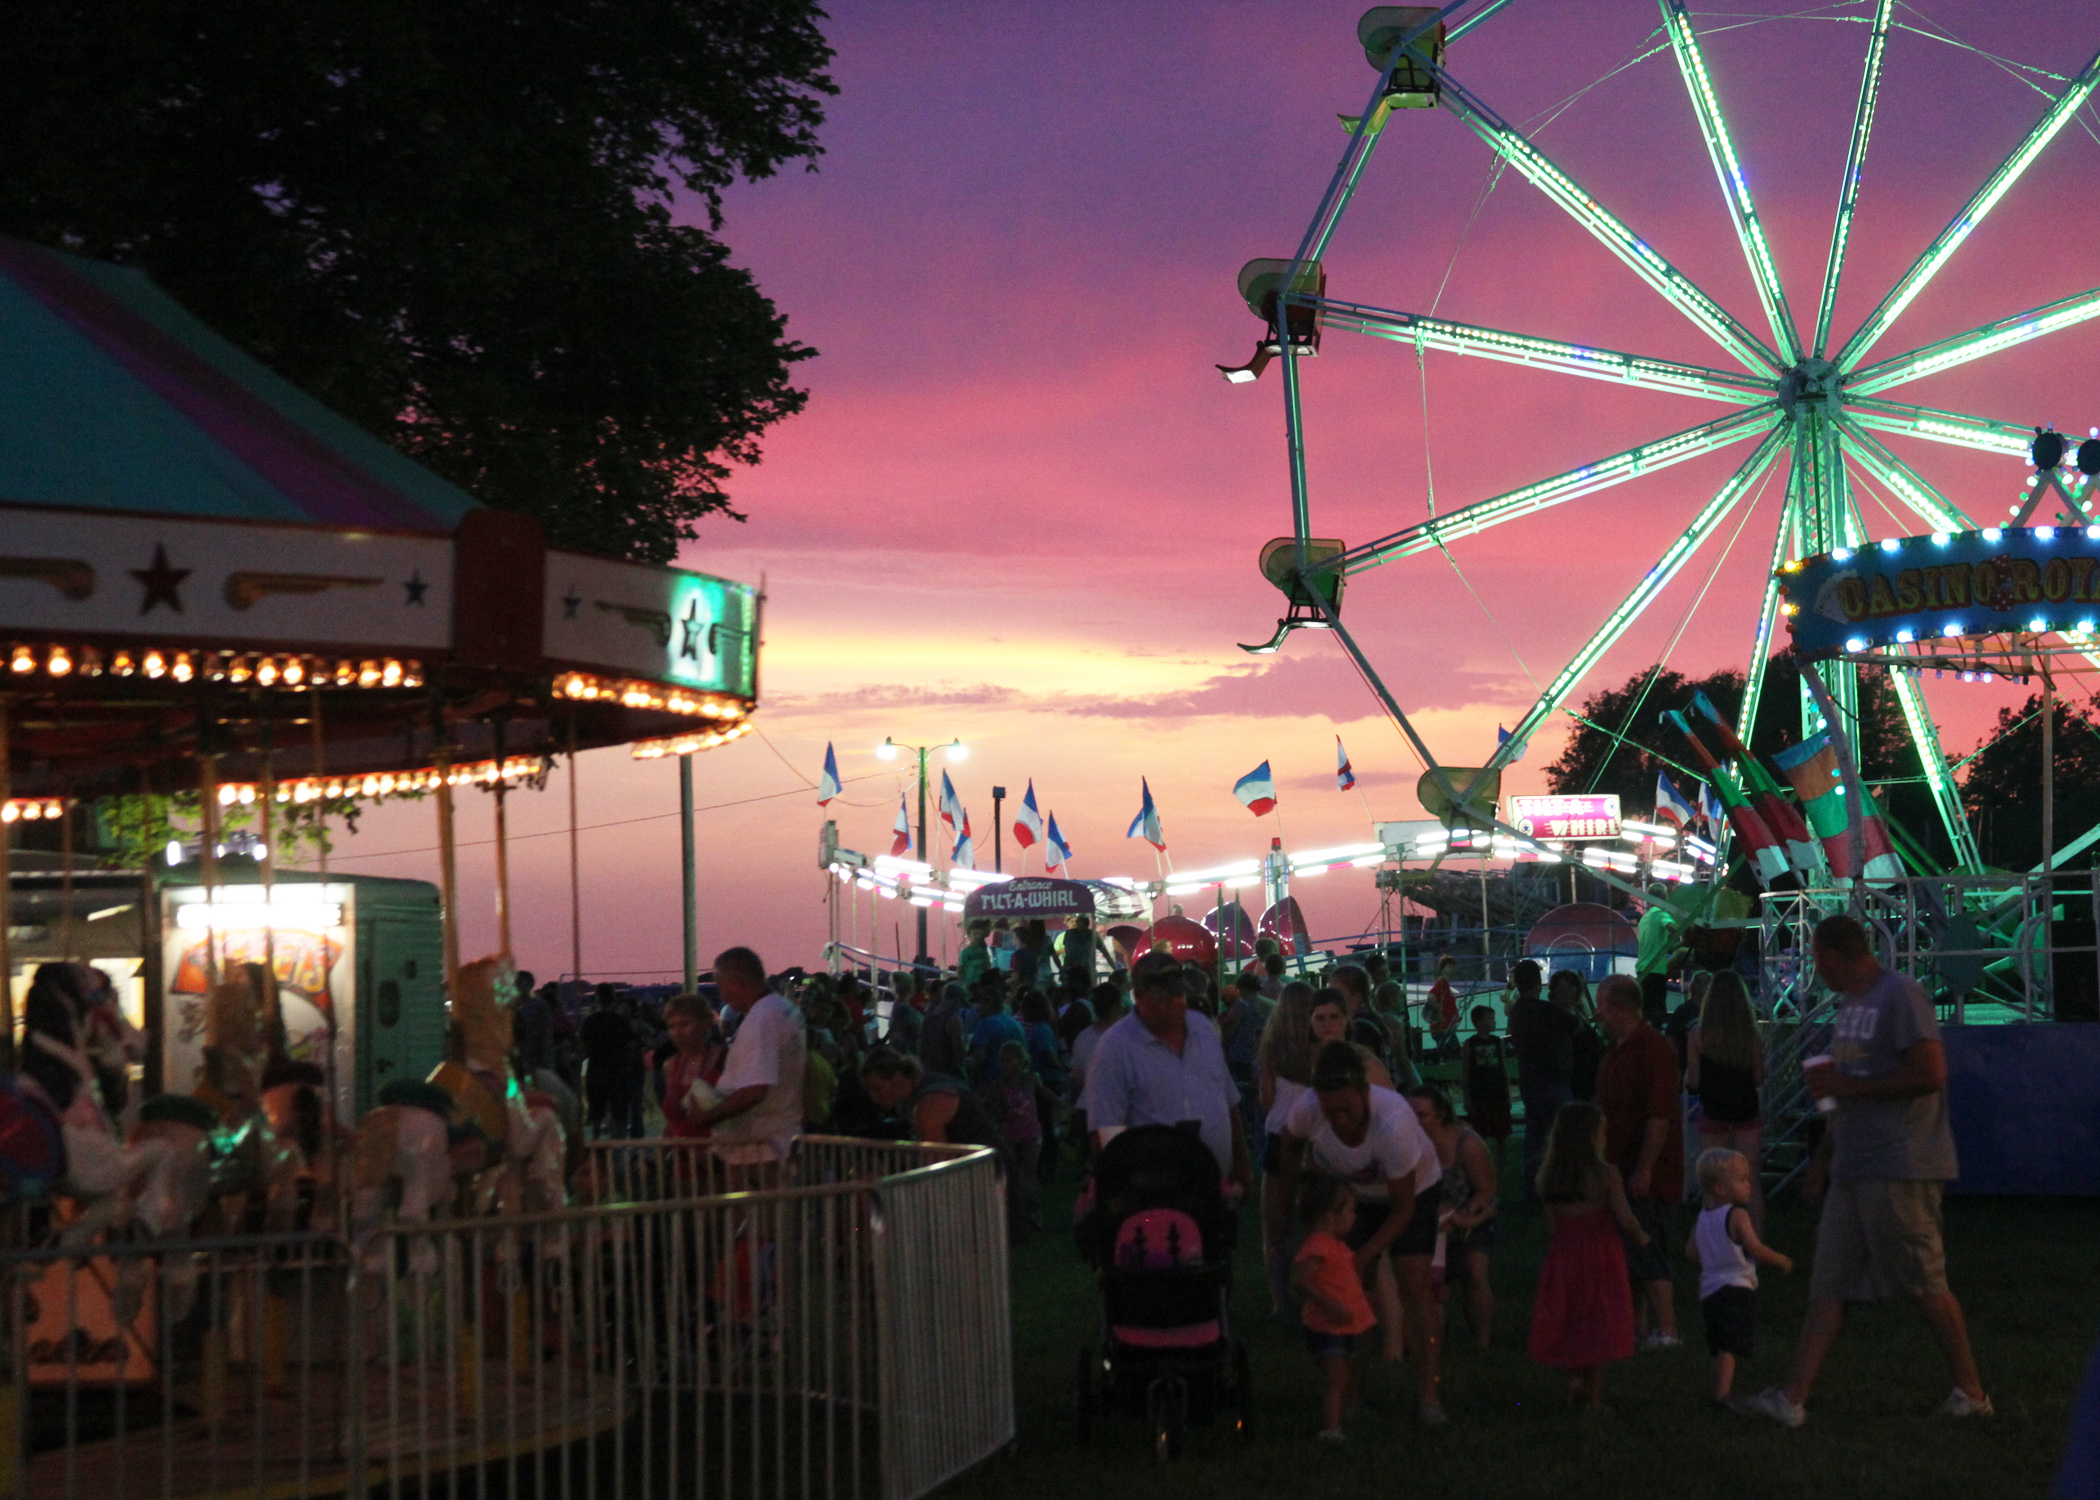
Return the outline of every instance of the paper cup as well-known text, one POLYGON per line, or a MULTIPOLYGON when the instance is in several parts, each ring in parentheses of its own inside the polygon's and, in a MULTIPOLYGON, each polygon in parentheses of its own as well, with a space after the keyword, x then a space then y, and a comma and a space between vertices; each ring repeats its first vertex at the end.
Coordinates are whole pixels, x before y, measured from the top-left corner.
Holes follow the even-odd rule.
MULTIPOLYGON (((1803 1059, 1802 1065, 1804 1072, 1812 1068, 1834 1063, 1834 1058, 1828 1054, 1819 1054, 1803 1059)), ((1815 1100, 1817 1109, 1823 1113, 1831 1113, 1838 1107, 1838 1101, 1833 1097, 1824 1096, 1815 1100)))

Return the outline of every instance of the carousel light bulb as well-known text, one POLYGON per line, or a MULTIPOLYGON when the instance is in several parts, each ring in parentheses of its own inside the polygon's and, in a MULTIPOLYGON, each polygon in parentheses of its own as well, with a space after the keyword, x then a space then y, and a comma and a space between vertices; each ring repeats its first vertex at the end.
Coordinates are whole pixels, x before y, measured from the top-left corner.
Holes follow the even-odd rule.
POLYGON ((402 678, 402 670, 401 665, 398 661, 389 659, 384 664, 382 671, 382 681, 383 685, 390 688, 399 686, 402 678))
POLYGON ((117 676, 132 676, 136 669, 132 658, 129 652, 119 650, 114 656, 112 662, 112 670, 117 676))
POLYGON ((156 650, 150 650, 144 654, 142 665, 144 672, 149 678, 157 679, 166 674, 166 662, 162 654, 156 650))
POLYGON ((21 816, 26 820, 39 820, 43 815, 43 809, 41 804, 33 802, 21 803, 21 816))
POLYGON ((357 676, 357 685, 363 688, 373 687, 380 679, 380 668, 377 662, 367 659, 359 665, 357 676))
POLYGON ((251 679, 255 670, 246 657, 234 657, 228 671, 229 680, 235 683, 243 683, 251 679))
POLYGON ((73 663, 70 656, 63 647, 52 647, 47 660, 47 670, 53 677, 64 677, 72 671, 73 663))
POLYGON ((284 681, 291 686, 298 686, 303 682, 305 675, 305 668, 302 659, 294 657, 287 661, 284 670, 284 681))
POLYGON ((279 677, 279 671, 274 659, 264 658, 256 665, 255 678, 259 685, 265 687, 273 686, 279 677))
POLYGON ((402 686, 409 689, 418 688, 423 685, 423 678, 418 664, 411 663, 404 673, 402 680, 402 686))
POLYGON ((17 645, 13 648, 11 666, 14 673, 25 674, 34 671, 36 667, 35 656, 29 647, 17 645))
POLYGON ((172 667, 172 676, 179 682, 189 682, 194 677, 194 665, 191 655, 186 652, 176 654, 172 667))
POLYGON ((355 678, 355 665, 346 660, 338 660, 335 669, 334 678, 337 686, 348 686, 355 678))
POLYGON ((180 841, 171 839, 167 844, 164 851, 164 857, 166 862, 170 867, 179 866, 182 860, 183 847, 180 841))
POLYGON ((76 665, 81 674, 87 676, 100 676, 102 669, 102 659, 99 651, 91 647, 82 647, 78 653, 76 665))

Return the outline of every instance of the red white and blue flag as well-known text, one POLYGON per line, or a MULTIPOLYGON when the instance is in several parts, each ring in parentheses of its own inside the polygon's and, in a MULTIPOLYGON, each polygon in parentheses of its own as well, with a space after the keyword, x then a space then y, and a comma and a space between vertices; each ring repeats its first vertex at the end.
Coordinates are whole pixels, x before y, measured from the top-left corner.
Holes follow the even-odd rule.
POLYGON ((820 807, 828 805, 828 802, 839 795, 841 787, 833 745, 828 741, 818 790, 819 794, 817 801, 820 807))
POLYGON ((893 828, 893 843, 890 851, 891 857, 902 857, 912 850, 912 835, 905 796, 900 793, 900 801, 897 815, 893 828))
MULTIPOLYGON (((1528 749, 1528 740, 1517 742, 1513 750, 1501 756, 1502 763, 1511 763, 1522 760, 1528 749)), ((1498 754, 1509 744, 1511 737, 1509 732, 1498 724, 1497 729, 1498 754)))
POLYGON ((1712 840, 1716 836, 1724 820, 1724 811, 1710 783, 1702 782, 1698 788, 1697 803, 1702 836, 1712 840))
POLYGON ((1025 850, 1041 840, 1043 833, 1043 824, 1034 793, 1031 779, 1019 807, 1012 829, 1014 839, 1018 847, 1025 850))
POLYGON ((951 854, 951 862, 955 867, 974 869, 974 845, 970 823, 967 811, 963 809, 961 817, 961 828, 951 854))
POLYGON ((1141 777, 1142 801, 1140 810, 1129 826, 1126 838, 1141 837, 1163 853, 1165 846, 1161 821, 1146 778, 1141 777))
POLYGON ((952 833, 959 832, 963 816, 963 809, 948 773, 944 770, 942 774, 942 785, 939 803, 939 817, 952 833))
POLYGON ((1071 849, 1058 827, 1053 810, 1048 817, 1046 838, 1045 861, 1046 870, 1068 875, 1071 849))
POLYGON ((1355 788, 1356 779, 1348 756, 1341 740, 1337 735, 1337 786, 1339 791, 1346 791, 1355 788))
POLYGON ((1674 827, 1681 833, 1689 829, 1697 815, 1693 805, 1665 774, 1659 771, 1655 793, 1655 813, 1658 820, 1674 827))
POLYGON ((1269 762, 1265 760, 1259 766, 1239 779, 1233 789, 1235 796, 1257 817, 1265 815, 1274 809, 1277 803, 1276 791, 1269 762))

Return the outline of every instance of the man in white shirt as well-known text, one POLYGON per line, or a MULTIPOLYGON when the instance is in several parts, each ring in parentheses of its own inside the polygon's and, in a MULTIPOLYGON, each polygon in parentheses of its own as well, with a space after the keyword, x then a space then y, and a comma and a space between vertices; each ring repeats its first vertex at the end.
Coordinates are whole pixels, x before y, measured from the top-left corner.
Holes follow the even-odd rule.
POLYGON ((758 1167, 784 1162, 801 1127, 805 1045, 803 1018, 788 1000, 768 989, 763 961, 750 948, 734 947, 716 956, 713 970, 719 995, 740 1017, 718 1084, 723 1100, 694 1118, 703 1134, 712 1134, 718 1158, 728 1165, 758 1167))

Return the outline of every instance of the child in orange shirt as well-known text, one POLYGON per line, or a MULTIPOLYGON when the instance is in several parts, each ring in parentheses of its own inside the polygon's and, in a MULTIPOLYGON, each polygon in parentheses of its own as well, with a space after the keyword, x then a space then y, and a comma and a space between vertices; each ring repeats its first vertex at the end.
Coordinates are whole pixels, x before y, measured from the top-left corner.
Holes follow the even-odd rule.
POLYGON ((1354 1401, 1359 1386, 1355 1357, 1358 1335, 1372 1327, 1376 1321, 1346 1238, 1356 1218, 1356 1197, 1349 1185, 1334 1177, 1313 1175, 1306 1180, 1300 1193, 1299 1216, 1308 1232, 1294 1260, 1293 1281, 1304 1297, 1301 1315, 1309 1350, 1324 1374, 1322 1442, 1342 1442, 1342 1415, 1354 1401))

